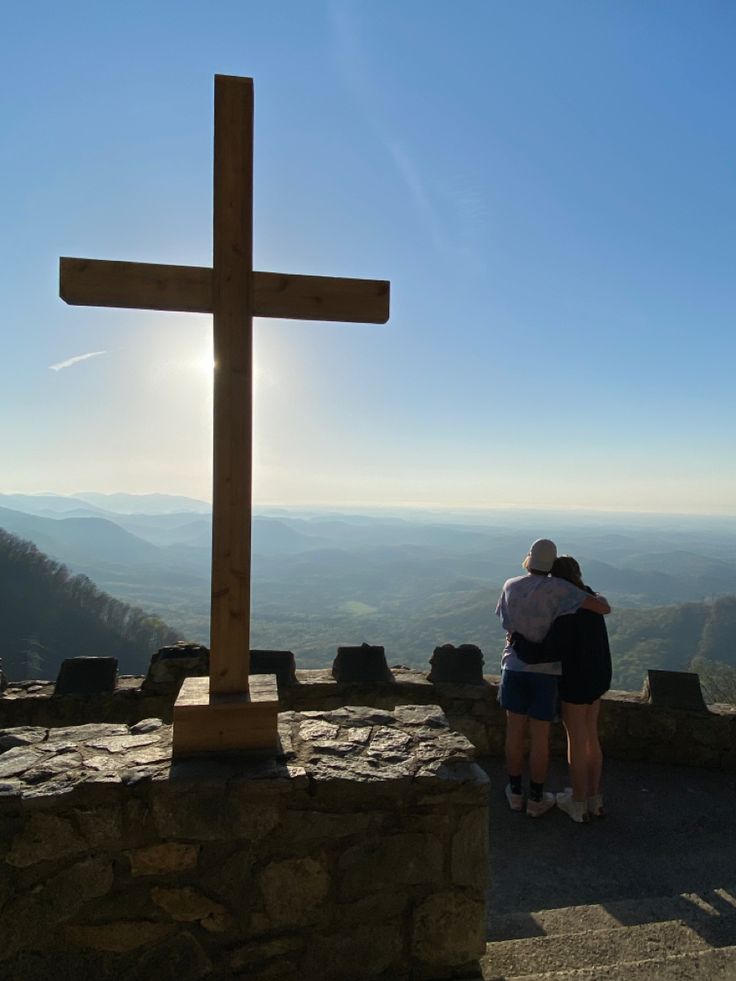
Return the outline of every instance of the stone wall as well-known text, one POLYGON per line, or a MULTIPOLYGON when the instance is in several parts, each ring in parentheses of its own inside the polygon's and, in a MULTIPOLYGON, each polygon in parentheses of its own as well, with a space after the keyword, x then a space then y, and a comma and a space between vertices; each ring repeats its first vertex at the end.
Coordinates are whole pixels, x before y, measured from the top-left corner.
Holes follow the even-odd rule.
POLYGON ((136 676, 121 676, 115 691, 84 695, 55 695, 54 683, 49 681, 30 681, 10 683, 5 691, 0 694, 0 727, 37 726, 49 728, 106 722, 133 724, 146 718, 156 717, 171 722, 175 692, 150 692, 142 687, 143 678, 136 676))
MULTIPOLYGON (((279 694, 282 710, 310 711, 336 708, 347 705, 363 705, 387 709, 409 704, 438 704, 445 711, 452 727, 467 736, 481 755, 501 756, 503 751, 504 717, 497 703, 498 677, 487 675, 481 685, 461 685, 430 682, 424 672, 394 667, 389 683, 365 685, 337 683, 329 670, 296 672, 297 684, 281 686, 279 694)), ((692 765, 736 771, 736 706, 716 705, 701 713, 652 705, 644 693, 610 692, 602 701, 601 730, 604 753, 614 758, 692 765)), ((0 723, 2 727, 28 725, 48 727, 95 722, 117 722, 131 724, 152 715, 170 722, 175 690, 147 690, 138 678, 122 678, 114 692, 95 696, 54 696, 52 683, 28 683, 10 686, 0 697, 0 723)), ((552 750, 555 755, 565 755, 563 727, 553 726, 552 750)))
POLYGON ((0 732, 0 975, 19 981, 34 979, 167 979, 186 981, 240 977, 277 981, 447 978, 472 974, 485 947, 485 891, 487 868, 488 786, 467 739, 450 728, 438 706, 403 706, 391 711, 363 708, 287 712, 280 716, 281 756, 276 760, 241 762, 235 760, 171 762, 171 730, 156 719, 134 724, 97 724, 58 729, 28 727, 0 732))

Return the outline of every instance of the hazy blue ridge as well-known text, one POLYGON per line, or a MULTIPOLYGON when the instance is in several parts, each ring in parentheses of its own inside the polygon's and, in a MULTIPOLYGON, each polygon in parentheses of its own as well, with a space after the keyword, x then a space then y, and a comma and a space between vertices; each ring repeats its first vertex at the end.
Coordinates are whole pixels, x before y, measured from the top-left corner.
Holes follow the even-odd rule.
POLYGON ((75 497, 107 511, 125 514, 165 514, 177 511, 187 511, 198 513, 207 514, 211 512, 211 506, 206 502, 190 497, 157 493, 151 494, 135 494, 121 493, 105 494, 93 492, 78 492, 75 497))
POLYGON ((48 494, 0 494, 0 508, 7 508, 41 516, 65 516, 76 514, 103 515, 107 513, 104 509, 96 506, 79 498, 48 494))
POLYGON ((49 554, 58 559, 76 565, 91 561, 117 563, 131 563, 149 560, 154 561, 157 555, 157 547, 127 531, 111 519, 96 516, 48 518, 0 508, 0 526, 12 533, 28 539, 49 554))
MULTIPOLYGON (((533 537, 553 536, 561 553, 573 553, 581 563, 586 581, 609 598, 615 610, 609 619, 617 687, 639 689, 647 667, 686 668, 694 658, 727 666, 735 663, 736 620, 730 606, 736 591, 736 525, 732 520, 630 517, 532 513, 523 521, 517 513, 464 516, 327 513, 270 509, 253 516, 252 646, 293 650, 302 667, 330 665, 339 644, 368 641, 385 645, 390 662, 426 667, 434 647, 444 642, 477 644, 485 651, 487 672, 497 672, 504 637, 492 612, 504 579, 522 573, 521 562, 533 537)), ((49 555, 85 575, 113 596, 156 613, 189 639, 208 642, 211 521, 209 513, 178 509, 182 499, 159 496, 157 513, 119 513, 99 509, 89 515, 68 517, 62 502, 76 507, 78 499, 55 497, 56 518, 0 507, 0 527, 29 539, 49 555)), ((86 495, 98 502, 104 495, 86 495)))

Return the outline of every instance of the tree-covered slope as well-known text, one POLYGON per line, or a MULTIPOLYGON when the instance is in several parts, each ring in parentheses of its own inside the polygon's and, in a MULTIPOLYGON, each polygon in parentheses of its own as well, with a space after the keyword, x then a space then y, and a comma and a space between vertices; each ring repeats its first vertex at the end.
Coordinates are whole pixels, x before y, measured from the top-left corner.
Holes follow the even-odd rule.
POLYGON ((158 618, 118 600, 101 591, 86 576, 70 574, 66 567, 50 559, 30 543, 0 528, 0 654, 5 672, 10 679, 31 678, 55 678, 62 659, 81 655, 104 655, 118 657, 120 673, 144 673, 151 655, 159 647, 179 639, 179 635, 158 618))
POLYGON ((720 689, 731 672, 736 673, 736 596, 726 596, 709 603, 687 603, 647 609, 618 609, 607 619, 614 663, 614 686, 623 689, 639 689, 648 668, 698 671, 706 689, 718 676, 720 689))

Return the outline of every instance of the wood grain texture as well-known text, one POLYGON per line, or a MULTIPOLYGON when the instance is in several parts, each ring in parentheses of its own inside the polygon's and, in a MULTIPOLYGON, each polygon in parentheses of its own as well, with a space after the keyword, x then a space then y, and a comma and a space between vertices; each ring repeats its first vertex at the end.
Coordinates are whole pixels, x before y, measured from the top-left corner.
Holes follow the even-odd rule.
POLYGON ((254 316, 288 319, 351 322, 385 324, 389 318, 390 285, 387 281, 260 272, 253 272, 253 304, 254 316))
POLYGON ((278 742, 278 702, 276 676, 259 676, 251 678, 250 691, 225 694, 212 693, 209 678, 186 678, 175 703, 173 713, 173 756, 180 757, 209 752, 275 750, 278 742))
MULTIPOLYGON (((60 261, 60 297, 70 304, 79 305, 205 313, 213 313, 213 274, 210 268, 63 257, 60 261)), ((252 275, 252 316, 300 320, 316 320, 384 324, 389 318, 390 284, 386 281, 349 278, 312 276, 254 271, 252 275)))
POLYGON ((204 267, 173 266, 158 264, 62 257, 60 261, 60 296, 67 303, 75 305, 206 313, 212 313, 212 269, 204 267))
POLYGON ((211 613, 210 689, 211 693, 248 692, 249 661, 251 520, 252 502, 252 224, 253 154, 253 80, 219 75, 215 79, 213 267, 214 393, 212 598, 211 613))

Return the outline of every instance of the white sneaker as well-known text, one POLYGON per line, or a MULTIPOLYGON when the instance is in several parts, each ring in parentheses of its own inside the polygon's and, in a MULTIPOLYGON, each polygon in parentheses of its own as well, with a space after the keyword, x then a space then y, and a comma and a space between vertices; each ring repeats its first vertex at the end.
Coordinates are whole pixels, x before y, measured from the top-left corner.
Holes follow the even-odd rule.
POLYGON ((603 798, 601 793, 587 798, 587 809, 589 814, 598 817, 604 817, 605 815, 603 804, 603 798))
POLYGON ((523 794, 517 794, 512 791, 510 784, 507 784, 505 788, 505 795, 511 810, 515 812, 519 812, 523 810, 524 802, 524 798, 523 794))
POLYGON ((556 799, 557 806, 571 818, 575 823, 584 823, 588 821, 588 809, 586 801, 575 801, 572 796, 572 788, 566 788, 566 790, 557 794, 556 799))
POLYGON ((529 817, 537 817, 541 816, 555 806, 555 796, 549 792, 545 792, 541 801, 527 800, 526 812, 529 817))

